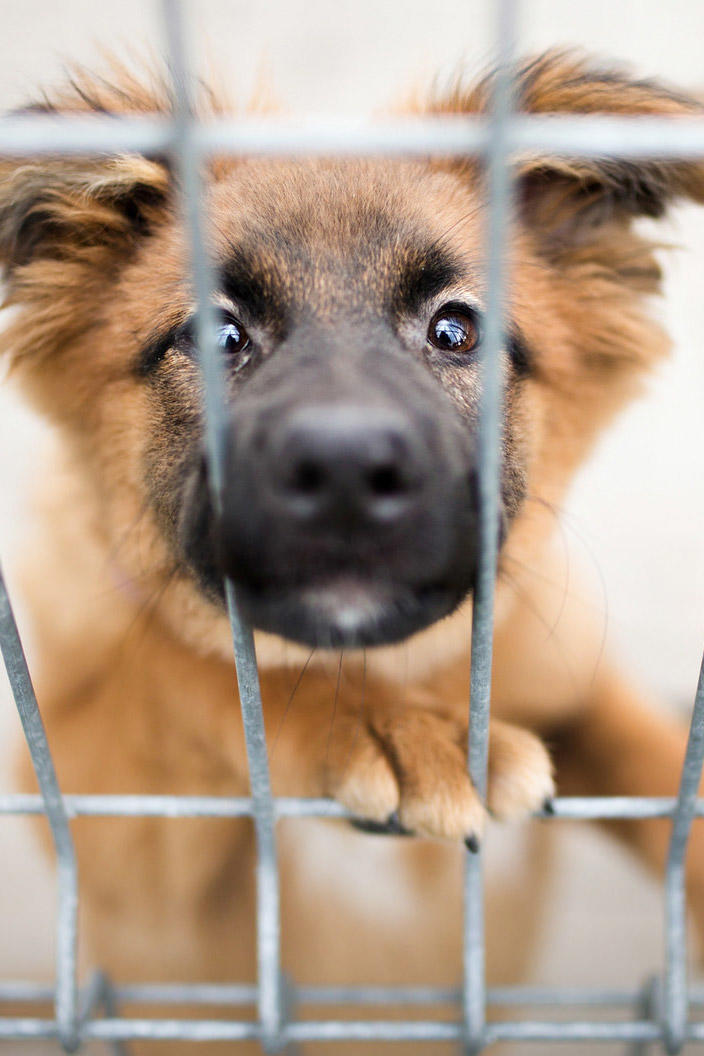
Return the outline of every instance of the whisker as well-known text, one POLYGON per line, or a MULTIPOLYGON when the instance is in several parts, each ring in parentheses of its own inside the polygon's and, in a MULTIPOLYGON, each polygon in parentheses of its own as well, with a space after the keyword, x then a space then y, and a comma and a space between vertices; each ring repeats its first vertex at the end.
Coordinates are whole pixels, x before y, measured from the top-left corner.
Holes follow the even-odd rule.
POLYGON ((292 706, 294 698, 299 687, 307 670, 311 660, 316 650, 314 645, 300 670, 288 700, 271 744, 270 755, 272 759, 283 728, 284 723, 292 706))
POLYGON ((607 585, 603 570, 590 543, 576 525, 574 516, 571 512, 548 501, 539 495, 529 494, 526 499, 535 503, 550 512, 563 533, 563 537, 566 545, 566 530, 569 530, 588 556, 598 578, 602 601, 601 611, 602 617, 602 627, 600 644, 590 683, 593 684, 597 671, 605 650, 608 635, 609 619, 609 602, 607 585))
POLYGON ((367 658, 366 647, 363 647, 363 664, 362 687, 362 692, 360 706, 360 713, 366 717, 366 696, 367 674, 367 658))
POLYGON ((362 685, 360 701, 355 717, 355 727, 354 732, 343 768, 342 773, 346 772, 361 730, 366 723, 366 712, 367 664, 366 648, 363 647, 362 654, 363 658, 362 663, 362 685))
POLYGON ((519 583, 504 569, 499 572, 500 578, 504 579, 516 593, 521 601, 548 633, 545 640, 551 642, 564 667, 566 673, 574 691, 577 693, 579 688, 575 674, 569 659, 560 641, 554 634, 555 628, 551 627, 549 623, 536 606, 529 593, 521 587, 519 583))
POLYGON ((603 610, 605 623, 603 637, 605 642, 608 622, 609 607, 606 580, 600 563, 597 558, 593 548, 585 536, 576 525, 574 515, 564 507, 559 507, 536 495, 531 494, 527 498, 551 512, 559 526, 569 530, 587 554, 598 577, 603 600, 603 610))
POLYGON ((340 654, 337 673, 337 677, 330 725, 328 733, 325 756, 326 763, 328 761, 334 725, 336 718, 339 692, 340 688, 344 650, 340 650, 340 654))
POLYGON ((146 617, 152 615, 164 595, 181 571, 181 567, 178 562, 174 562, 164 579, 153 592, 150 596, 146 597, 138 607, 132 619, 126 628, 123 637, 118 645, 118 649, 125 648, 130 637, 141 621, 146 617))
MULTIPOLYGON (((529 576, 539 582, 552 587, 559 587, 564 580, 559 580, 555 577, 548 575, 542 570, 530 565, 509 553, 503 553, 501 557, 501 570, 506 562, 511 564, 516 570, 529 576)), ((585 608, 594 609, 594 604, 587 598, 582 596, 573 589, 564 590, 564 597, 579 603, 585 608)))
POLYGON ((107 557, 110 560, 117 561, 119 557, 120 552, 131 535, 140 525, 150 508, 149 501, 145 498, 141 505, 140 509, 120 540, 116 541, 114 546, 109 549, 107 557))
POLYGON ((431 242, 429 248, 431 251, 436 249, 445 241, 448 236, 462 224, 471 220, 483 207, 483 203, 476 203, 473 207, 456 220, 431 242))

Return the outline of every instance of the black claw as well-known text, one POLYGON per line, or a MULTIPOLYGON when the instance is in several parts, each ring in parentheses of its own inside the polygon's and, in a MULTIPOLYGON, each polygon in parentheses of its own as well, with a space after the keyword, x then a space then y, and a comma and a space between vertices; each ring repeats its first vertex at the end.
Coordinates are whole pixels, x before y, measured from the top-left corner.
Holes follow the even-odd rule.
POLYGON ((474 833, 465 839, 465 845, 470 852, 474 854, 478 853, 480 849, 480 843, 478 838, 474 833))
POLYGON ((554 816, 555 812, 555 809, 552 797, 547 797, 542 806, 542 811, 544 815, 550 816, 554 816))
POLYGON ((369 834, 386 834, 388 831, 386 823, 363 818, 352 818, 349 823, 359 831, 369 834))
POLYGON ((394 811, 385 822, 381 822, 370 819, 360 818, 355 818, 351 819, 351 824, 357 829, 368 834, 386 835, 410 836, 414 834, 402 825, 397 811, 394 811))
POLYGON ((387 830, 390 834, 404 836, 411 836, 415 834, 409 829, 402 825, 398 811, 394 811, 387 820, 387 830))
POLYGON ((408 830, 403 829, 398 811, 394 811, 388 818, 386 824, 388 833, 399 835, 406 834, 408 830))

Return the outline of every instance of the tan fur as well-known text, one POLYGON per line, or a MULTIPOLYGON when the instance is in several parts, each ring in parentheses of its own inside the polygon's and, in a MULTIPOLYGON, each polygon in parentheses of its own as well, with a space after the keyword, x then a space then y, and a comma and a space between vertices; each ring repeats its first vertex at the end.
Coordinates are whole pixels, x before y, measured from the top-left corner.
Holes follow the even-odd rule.
MULTIPOLYGON (((33 160, 0 166, 0 244, 8 270, 7 304, 20 309, 2 336, 20 383, 63 438, 63 456, 43 497, 44 514, 24 579, 37 645, 36 686, 65 792, 247 794, 248 777, 226 620, 173 565, 168 537, 145 498, 143 472, 150 395, 134 376, 133 355, 158 325, 179 321, 192 306, 185 244, 169 174, 161 161, 129 156, 111 160, 33 160)), ((557 790, 582 793, 672 794, 676 789, 686 734, 675 722, 654 716, 622 683, 601 651, 600 627, 563 588, 551 547, 555 506, 596 439, 666 349, 667 341, 648 313, 645 297, 657 289, 659 274, 650 246, 631 227, 632 214, 657 213, 680 194, 704 201, 704 172, 690 163, 620 166, 542 157, 520 159, 525 198, 510 241, 511 311, 537 356, 533 373, 510 398, 515 441, 526 456, 528 496, 502 551, 497 610, 488 809, 503 819, 526 815, 553 793, 552 763, 532 729, 557 743, 557 790)), ((257 637, 275 794, 336 797, 358 814, 381 821, 397 809, 402 825, 452 842, 483 831, 487 813, 466 776, 469 606, 404 645, 361 655, 315 656, 300 675, 308 652, 267 635, 257 637)), ((118 979, 251 979, 254 971, 252 836, 247 822, 83 821, 76 826, 86 921, 94 956, 118 979)), ((461 846, 370 838, 327 826, 290 823, 282 833, 284 960, 293 977, 310 981, 456 981, 459 971, 461 846), (364 909, 374 892, 343 898, 344 876, 320 889, 302 869, 301 840, 329 839, 340 861, 380 854, 401 884, 397 908, 372 917, 364 909)), ((476 291, 482 297, 482 213, 482 177, 474 164, 390 162, 215 162, 207 174, 212 252, 238 235, 238 210, 257 192, 285 213, 343 183, 368 200, 399 200, 463 258, 476 259, 476 291)), ((551 54, 523 70, 519 105, 536 112, 693 113, 697 105, 650 84, 594 74, 574 56, 551 54)), ((43 108, 118 113, 162 111, 164 90, 148 91, 123 72, 118 88, 86 75, 43 108)), ((536 914, 520 915, 498 880, 495 895, 505 921, 491 970, 505 980, 526 956, 536 914)), ((621 826, 622 834, 652 867, 662 865, 667 826, 650 822, 621 826)), ((432 111, 477 111, 487 106, 485 84, 428 105, 432 111)), ((704 849, 696 843, 689 860, 695 914, 704 926, 704 849)), ((317 288, 316 296, 332 310, 334 290, 317 288)), ((151 449, 166 465, 170 452, 155 438, 151 449)), ((540 874, 534 873, 523 902, 537 892, 540 874)), ((198 402, 197 379, 185 397, 198 402)))

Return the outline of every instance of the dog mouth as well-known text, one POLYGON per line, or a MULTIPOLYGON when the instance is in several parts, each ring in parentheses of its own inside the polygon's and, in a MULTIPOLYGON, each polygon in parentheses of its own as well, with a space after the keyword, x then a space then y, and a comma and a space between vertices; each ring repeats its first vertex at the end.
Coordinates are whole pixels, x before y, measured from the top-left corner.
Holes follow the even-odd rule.
POLYGON ((294 587, 252 587, 241 584, 237 585, 237 595, 242 612, 255 627, 300 643, 321 648, 358 648, 391 644, 404 639, 453 612, 467 592, 454 590, 443 584, 429 584, 418 586, 373 580, 345 574, 294 587))

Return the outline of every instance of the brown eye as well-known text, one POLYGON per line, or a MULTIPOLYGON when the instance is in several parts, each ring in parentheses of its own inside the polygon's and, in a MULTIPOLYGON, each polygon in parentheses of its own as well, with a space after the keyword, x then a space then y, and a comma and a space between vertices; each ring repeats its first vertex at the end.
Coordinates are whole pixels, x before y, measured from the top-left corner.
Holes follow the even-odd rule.
POLYGON ((250 338, 243 326, 233 319, 222 324, 218 329, 218 333, 217 337, 219 346, 227 355, 234 355, 244 351, 250 346, 250 338))
POLYGON ((473 351, 478 346, 481 337, 479 319, 477 313, 470 309, 464 308, 442 308, 432 319, 428 332, 428 339, 431 345, 441 351, 451 353, 467 353, 473 351))

